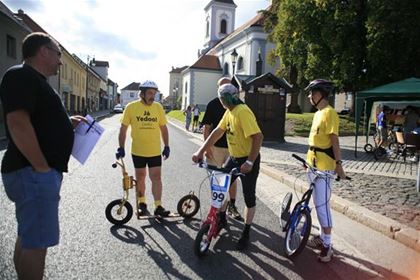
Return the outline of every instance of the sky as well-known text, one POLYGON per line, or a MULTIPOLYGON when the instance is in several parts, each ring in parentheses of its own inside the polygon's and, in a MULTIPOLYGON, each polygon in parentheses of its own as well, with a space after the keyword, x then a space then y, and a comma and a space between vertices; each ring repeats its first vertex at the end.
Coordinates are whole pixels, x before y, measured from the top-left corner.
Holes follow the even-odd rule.
MULTIPOLYGON (((109 62, 109 78, 119 84, 119 91, 124 87, 133 82, 141 82, 145 80, 154 80, 158 85, 160 90, 166 97, 169 93, 169 73, 173 67, 180 67, 193 64, 197 58, 197 51, 203 47, 205 31, 205 17, 204 8, 210 0, 98 0, 2 0, 15 14, 20 8, 71 53, 75 54, 87 63, 88 57, 109 62)), ((264 9, 269 5, 269 0, 233 0, 237 6, 235 29, 256 15, 257 11, 264 9)))

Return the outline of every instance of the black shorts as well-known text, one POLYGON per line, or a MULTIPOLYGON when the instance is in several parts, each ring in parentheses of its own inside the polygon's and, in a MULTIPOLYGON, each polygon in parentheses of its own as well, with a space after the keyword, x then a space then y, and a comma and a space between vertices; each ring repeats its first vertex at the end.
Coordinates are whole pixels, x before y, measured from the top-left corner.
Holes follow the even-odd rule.
MULTIPOLYGON (((260 165, 260 154, 256 159, 250 172, 245 174, 245 176, 241 176, 241 180, 243 189, 243 194, 246 206, 250 209, 256 205, 256 184, 259 173, 260 165)), ((247 157, 240 158, 236 158, 230 157, 225 165, 226 168, 231 169, 235 167, 240 167, 247 159, 247 157)), ((232 184, 237 178, 237 176, 233 176, 231 182, 232 184)))
POLYGON ((193 119, 194 123, 195 122, 199 120, 199 116, 194 116, 193 119))
POLYGON ((152 157, 144 157, 140 156, 132 155, 133 163, 135 168, 145 168, 146 166, 146 164, 149 168, 154 167, 160 167, 162 164, 162 159, 161 155, 152 157))

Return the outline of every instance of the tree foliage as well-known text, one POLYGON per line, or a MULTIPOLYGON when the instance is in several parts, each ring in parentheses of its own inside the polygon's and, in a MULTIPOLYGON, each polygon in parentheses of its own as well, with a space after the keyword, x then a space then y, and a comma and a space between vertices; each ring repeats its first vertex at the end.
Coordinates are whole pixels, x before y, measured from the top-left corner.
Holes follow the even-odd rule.
POLYGON ((367 87, 374 86, 420 74, 420 29, 417 21, 420 15, 420 1, 414 0, 397 1, 393 0, 273 0, 272 8, 268 11, 265 23, 266 30, 270 33, 269 39, 277 44, 270 56, 280 59, 279 75, 289 77, 290 81, 299 88, 303 88, 309 80, 317 78, 326 78, 334 81, 343 90, 352 91, 367 87))

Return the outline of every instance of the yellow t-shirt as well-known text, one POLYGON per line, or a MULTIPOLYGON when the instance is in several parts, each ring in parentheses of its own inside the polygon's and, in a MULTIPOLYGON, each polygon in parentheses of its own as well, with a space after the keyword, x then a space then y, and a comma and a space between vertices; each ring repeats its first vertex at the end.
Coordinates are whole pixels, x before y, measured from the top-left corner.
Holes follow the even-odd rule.
POLYGON ((218 126, 222 129, 225 130, 227 138, 229 154, 234 157, 245 157, 249 155, 251 151, 252 145, 252 139, 250 136, 261 132, 260 128, 259 128, 255 117, 253 113, 248 106, 244 104, 241 104, 234 107, 233 111, 227 110, 226 111, 218 126))
POLYGON ((161 104, 155 102, 150 105, 146 105, 139 100, 130 103, 126 106, 121 119, 121 123, 127 126, 131 125, 132 149, 132 154, 137 156, 152 157, 160 155, 161 146, 160 127, 167 124, 165 113, 161 104))
MULTIPOLYGON (((318 111, 314 115, 314 117, 309 137, 309 145, 312 146, 323 149, 328 149, 326 148, 332 147, 332 142, 329 134, 336 134, 338 137, 339 127, 339 118, 337 112, 330 106, 328 106, 323 109, 318 111)), ((315 164, 317 168, 324 171, 327 170, 335 170, 336 165, 335 160, 323 152, 318 151, 316 152, 308 150, 307 157, 307 162, 311 164, 315 164)))

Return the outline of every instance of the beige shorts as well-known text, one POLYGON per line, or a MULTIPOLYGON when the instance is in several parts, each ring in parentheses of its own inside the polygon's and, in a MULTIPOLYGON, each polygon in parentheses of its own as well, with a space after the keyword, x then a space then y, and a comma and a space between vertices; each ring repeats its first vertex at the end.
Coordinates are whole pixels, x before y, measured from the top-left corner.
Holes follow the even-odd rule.
POLYGON ((210 148, 212 149, 213 158, 206 158, 206 160, 208 164, 216 166, 220 168, 226 162, 229 157, 229 153, 227 148, 215 147, 210 148))

